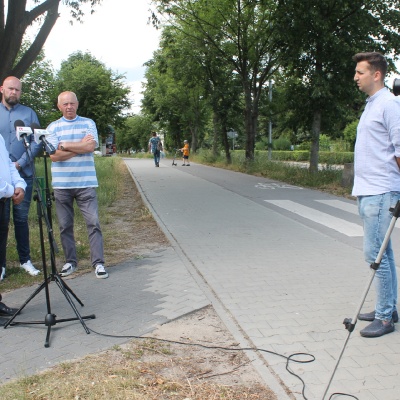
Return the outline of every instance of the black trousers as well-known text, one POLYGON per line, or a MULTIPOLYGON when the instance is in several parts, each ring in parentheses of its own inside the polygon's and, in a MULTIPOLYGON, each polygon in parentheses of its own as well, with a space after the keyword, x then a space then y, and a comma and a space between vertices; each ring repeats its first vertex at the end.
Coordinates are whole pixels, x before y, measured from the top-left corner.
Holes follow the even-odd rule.
POLYGON ((0 276, 2 272, 2 266, 5 265, 7 238, 8 238, 9 222, 5 217, 5 203, 2 198, 1 200, 0 198, 0 276))

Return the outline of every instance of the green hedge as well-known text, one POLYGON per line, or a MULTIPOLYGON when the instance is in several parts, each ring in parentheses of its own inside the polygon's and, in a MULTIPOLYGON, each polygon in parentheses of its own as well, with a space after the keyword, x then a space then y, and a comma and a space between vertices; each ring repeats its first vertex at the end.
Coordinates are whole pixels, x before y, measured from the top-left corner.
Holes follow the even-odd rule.
MULTIPOLYGON (((336 164, 341 164, 350 163, 354 162, 354 152, 337 152, 319 151, 319 163, 327 164, 331 165, 336 164)), ((285 161, 310 162, 310 151, 308 150, 280 151, 272 150, 272 160, 279 161, 285 161)), ((239 161, 243 161, 245 158, 245 150, 236 150, 231 153, 233 158, 239 161)), ((260 157, 268 157, 268 151, 256 150, 255 153, 255 158, 260 157)))

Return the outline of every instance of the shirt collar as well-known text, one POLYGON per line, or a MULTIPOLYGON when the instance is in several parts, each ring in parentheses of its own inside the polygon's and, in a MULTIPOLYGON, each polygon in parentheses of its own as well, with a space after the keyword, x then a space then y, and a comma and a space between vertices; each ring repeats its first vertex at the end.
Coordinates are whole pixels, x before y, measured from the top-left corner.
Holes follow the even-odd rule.
POLYGON ((373 95, 369 97, 368 96, 366 100, 367 104, 369 102, 375 101, 374 100, 383 94, 389 90, 385 87, 384 87, 378 91, 373 95))

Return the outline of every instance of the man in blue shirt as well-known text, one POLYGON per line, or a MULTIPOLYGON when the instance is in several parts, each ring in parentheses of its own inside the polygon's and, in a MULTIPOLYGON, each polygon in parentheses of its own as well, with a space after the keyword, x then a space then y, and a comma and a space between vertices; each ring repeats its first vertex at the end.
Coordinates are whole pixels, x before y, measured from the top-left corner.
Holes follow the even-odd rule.
MULTIPOLYGON (((2 272, 2 266, 5 264, 7 239, 9 223, 9 218, 6 218, 5 211, 6 202, 12 200, 14 204, 19 204, 23 201, 25 192, 26 184, 19 174, 10 158, 5 146, 4 139, 0 135, 0 275, 2 272)), ((9 308, 5 304, 0 302, 0 316, 13 316, 18 309, 9 308)))
POLYGON ((148 144, 149 148, 149 152, 151 152, 154 156, 155 167, 159 167, 160 155, 161 150, 162 152, 162 143, 160 138, 158 137, 156 132, 152 132, 152 136, 150 139, 148 144))
MULTIPOLYGON (((359 212, 363 222, 364 232, 364 258, 370 265, 375 262, 392 218, 392 214, 389 209, 395 206, 400 199, 400 100, 393 95, 384 85, 384 81, 387 70, 387 61, 381 54, 374 52, 356 54, 352 59, 357 63, 354 79, 359 89, 368 95, 365 108, 358 124, 354 158, 354 183, 352 194, 357 197, 359 212)), ((358 319, 372 322, 360 331, 361 336, 368 337, 378 337, 394 331, 394 322, 398 322, 397 301, 397 281, 396 268, 392 246, 390 240, 375 275, 376 299, 375 311, 359 314, 358 319)))
MULTIPOLYGON (((13 215, 14 229, 20 266, 31 275, 34 276, 41 272, 33 266, 31 260, 30 251, 28 217, 32 194, 33 184, 33 158, 38 155, 42 148, 34 142, 33 134, 27 137, 27 141, 30 142, 29 150, 26 149, 22 141, 19 141, 16 135, 15 122, 19 120, 23 122, 26 127, 30 127, 33 123, 39 125, 38 117, 32 109, 19 103, 21 94, 22 85, 19 79, 11 76, 5 79, 0 89, 2 96, 2 100, 0 104, 0 132, 4 140, 6 148, 9 153, 11 160, 20 174, 27 184, 24 200, 19 204, 12 203, 13 215)), ((5 214, 6 218, 10 219, 11 201, 7 200, 5 206, 5 214)), ((5 270, 5 265, 1 265, 5 270)))

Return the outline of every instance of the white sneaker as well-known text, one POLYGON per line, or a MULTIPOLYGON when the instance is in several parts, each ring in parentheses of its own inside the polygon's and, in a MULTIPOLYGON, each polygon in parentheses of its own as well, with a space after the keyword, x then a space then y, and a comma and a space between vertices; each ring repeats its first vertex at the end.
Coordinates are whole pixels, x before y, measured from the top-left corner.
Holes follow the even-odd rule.
POLYGON ((0 277, 0 281, 4 280, 6 273, 6 268, 4 267, 3 266, 2 271, 0 277))
POLYGON ((97 278, 104 279, 108 278, 108 274, 105 269, 105 268, 102 264, 98 264, 96 267, 95 272, 97 278))
POLYGON ((62 268, 60 272, 60 276, 64 277, 69 275, 76 271, 76 266, 70 263, 66 263, 62 268))
POLYGON ((35 276, 41 273, 41 271, 40 271, 34 267, 30 260, 29 260, 22 264, 20 264, 21 269, 22 268, 32 276, 35 276))

